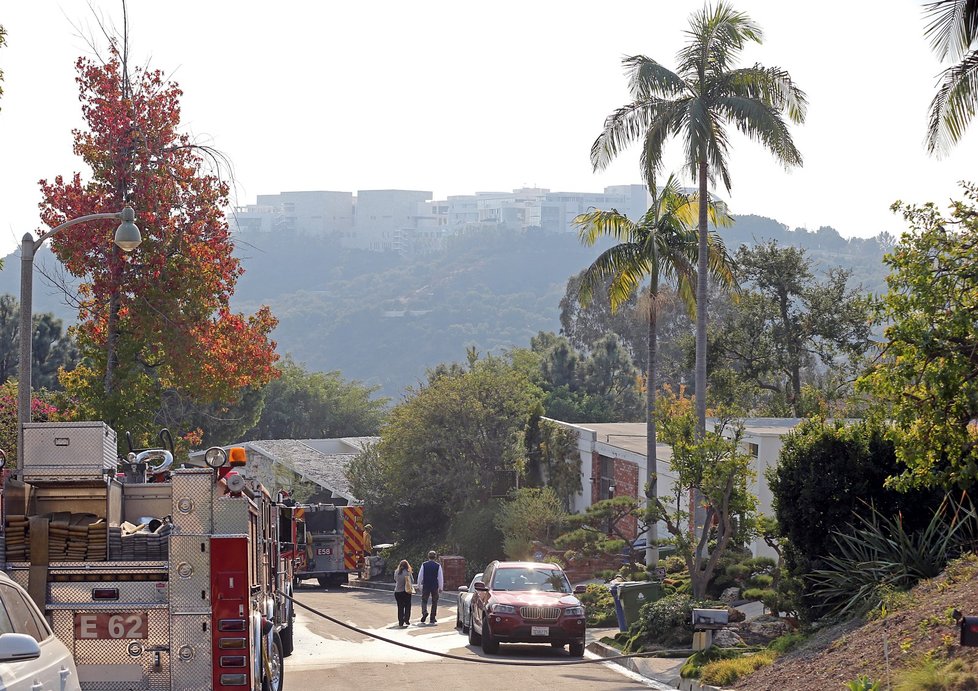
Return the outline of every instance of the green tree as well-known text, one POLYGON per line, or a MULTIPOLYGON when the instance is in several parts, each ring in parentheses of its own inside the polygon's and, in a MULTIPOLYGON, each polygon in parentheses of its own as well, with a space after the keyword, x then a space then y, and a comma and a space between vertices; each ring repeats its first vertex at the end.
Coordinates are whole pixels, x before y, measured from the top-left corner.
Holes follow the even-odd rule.
POLYGON ((339 372, 310 372, 288 357, 277 366, 280 375, 264 388, 264 405, 257 423, 245 436, 254 439, 299 439, 375 435, 381 427, 387 398, 371 398, 378 387, 369 387, 357 382, 345 382, 339 372))
POLYGON ((697 420, 691 402, 680 394, 674 396, 667 393, 660 397, 659 405, 663 411, 662 438, 673 447, 670 465, 674 478, 672 489, 674 502, 667 506, 657 498, 647 511, 647 522, 663 520, 676 546, 677 554, 684 558, 690 575, 693 599, 702 600, 717 568, 731 545, 748 541, 754 531, 757 500, 747 488, 754 475, 752 457, 741 449, 742 425, 721 413, 715 428, 700 437, 696 434, 697 420), (704 528, 699 535, 689 529, 691 515, 688 509, 690 496, 705 507, 704 528))
POLYGON ((911 532, 925 526, 944 496, 940 490, 917 490, 906 494, 886 487, 886 480, 900 471, 894 444, 883 425, 871 422, 861 422, 850 425, 813 420, 803 423, 785 437, 777 465, 769 470, 766 478, 772 492, 773 506, 780 534, 787 538, 785 557, 789 571, 797 578, 823 566, 822 560, 834 550, 833 533, 848 531, 858 515, 867 516, 871 505, 884 517, 900 516, 911 532))
POLYGON ((537 356, 538 371, 533 373, 533 379, 545 392, 544 408, 547 416, 569 422, 605 422, 634 420, 640 416, 642 408, 640 374, 618 335, 608 334, 592 344, 588 351, 581 352, 574 348, 565 337, 542 332, 531 339, 531 352, 537 356))
MULTIPOLYGON (((78 353, 73 339, 63 331, 63 322, 50 313, 32 315, 33 335, 32 360, 32 387, 36 389, 57 390, 61 389, 58 376, 60 368, 71 369, 78 363, 78 353)), ((18 376, 19 366, 18 356, 19 348, 19 302, 11 295, 1 295, 0 300, 0 383, 18 376)))
POLYGON ((885 261, 891 270, 887 278, 888 290, 879 306, 879 318, 886 325, 881 357, 857 384, 879 404, 879 414, 892 422, 898 458, 906 468, 895 480, 902 486, 970 487, 978 478, 978 356, 978 274, 978 189, 972 184, 962 184, 965 200, 952 202, 949 218, 944 216, 932 202, 921 207, 895 203, 911 229, 885 261))
POLYGON ((930 105, 926 142, 928 153, 941 155, 946 154, 963 136, 978 106, 978 51, 972 45, 978 37, 978 2, 974 0, 933 0, 925 4, 925 13, 930 18, 925 30, 925 37, 930 39, 932 49, 941 61, 958 61, 943 71, 940 86, 930 105))
POLYGON ((581 472, 581 459, 577 444, 577 435, 572 431, 552 421, 542 418, 543 408, 542 404, 536 403, 526 428, 525 443, 527 458, 527 481, 530 487, 540 488, 546 486, 553 491, 566 509, 570 508, 573 496, 582 491, 581 472))
POLYGON ((485 505, 496 496, 503 496, 516 485, 515 480, 525 472, 524 436, 528 420, 543 394, 522 371, 500 356, 470 361, 469 368, 446 368, 430 377, 428 382, 408 391, 405 400, 393 408, 381 431, 380 442, 352 462, 347 472, 355 495, 363 499, 368 513, 382 521, 398 539, 416 540, 422 538, 435 545, 443 539, 458 516, 473 507, 485 505))
MULTIPOLYGON (((803 249, 781 246, 773 241, 752 247, 742 246, 736 256, 738 276, 745 290, 731 307, 710 340, 718 360, 728 362, 742 380, 769 394, 773 399, 768 411, 775 415, 805 416, 824 411, 807 408, 812 403, 803 395, 805 386, 815 386, 822 378, 845 392, 853 380, 869 345, 871 321, 871 300, 858 289, 848 289, 849 270, 832 269, 822 281, 815 278, 810 260, 803 249)), ((824 390, 823 398, 838 398, 842 394, 833 390, 824 390)))
POLYGON ((506 558, 516 560, 532 560, 532 552, 533 542, 539 542, 550 546, 560 533, 563 525, 567 519, 567 512, 559 496, 550 486, 541 488, 521 488, 512 492, 508 498, 500 507, 494 522, 496 527, 503 536, 503 548, 506 558))
MULTIPOLYGON (((697 248, 696 235, 691 229, 698 200, 683 193, 674 177, 670 177, 664 187, 657 192, 649 209, 639 222, 634 222, 615 210, 608 211, 596 210, 577 216, 573 222, 579 227, 581 241, 591 247, 601 236, 610 236, 619 242, 600 254, 580 278, 579 301, 586 305, 592 301, 595 290, 606 285, 611 311, 629 302, 645 278, 649 279, 646 373, 647 497, 657 497, 655 396, 657 389, 656 369, 657 357, 657 306, 660 284, 668 280, 674 281, 691 309, 693 302, 693 279, 697 248)), ((721 241, 715 235, 710 238, 708 268, 713 275, 726 282, 732 282, 729 259, 721 241)), ((728 225, 731 221, 725 210, 713 204, 707 204, 713 224, 728 225)), ((647 544, 647 559, 652 566, 659 562, 654 523, 647 544)))
POLYGON ((596 170, 606 168, 623 149, 636 140, 642 139, 642 173, 651 190, 657 173, 663 166, 665 141, 674 136, 683 138, 686 165, 699 187, 695 390, 697 405, 697 432, 704 433, 706 412, 708 277, 708 181, 719 175, 728 192, 732 186, 727 163, 729 148, 728 122, 765 147, 785 166, 801 165, 802 159, 792 140, 783 113, 793 122, 803 122, 807 104, 805 94, 794 84, 788 72, 780 68, 757 65, 745 68, 733 67, 747 43, 762 43, 762 31, 748 16, 721 2, 692 14, 687 45, 678 52, 678 69, 674 72, 643 55, 624 58, 632 101, 609 115, 591 150, 591 163, 596 170))
POLYGON ((631 549, 625 550, 626 546, 630 545, 629 530, 633 518, 637 519, 640 531, 644 533, 647 529, 643 521, 644 515, 641 510, 642 502, 634 497, 619 496, 590 504, 583 513, 573 514, 568 517, 566 523, 571 530, 558 537, 556 543, 558 547, 575 551, 585 556, 612 559, 624 551, 634 560, 637 556, 631 549))
POLYGON ((645 312, 638 313, 641 308, 637 289, 626 301, 619 304, 616 309, 612 309, 608 293, 611 278, 593 287, 591 300, 585 305, 578 298, 584 271, 568 279, 565 293, 560 302, 560 314, 561 332, 576 349, 586 352, 593 343, 611 333, 617 334, 627 346, 633 361, 644 370, 646 366, 647 346, 647 330, 641 322, 645 312))

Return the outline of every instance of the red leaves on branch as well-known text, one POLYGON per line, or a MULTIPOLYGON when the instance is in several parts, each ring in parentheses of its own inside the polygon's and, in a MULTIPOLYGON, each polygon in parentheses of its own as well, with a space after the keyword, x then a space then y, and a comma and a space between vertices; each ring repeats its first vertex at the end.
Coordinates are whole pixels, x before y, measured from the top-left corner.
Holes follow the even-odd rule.
POLYGON ((127 257, 112 242, 118 221, 101 221, 74 226, 52 238, 52 249, 73 275, 85 278, 78 336, 84 353, 104 366, 110 325, 114 324, 118 369, 114 394, 125 396, 126 378, 152 373, 162 389, 171 387, 196 400, 234 400, 243 386, 261 386, 274 376, 275 344, 268 337, 277 322, 266 307, 251 317, 230 312, 229 300, 242 269, 232 254, 233 246, 224 213, 227 206, 228 185, 206 169, 202 150, 179 131, 181 90, 158 70, 138 69, 127 80, 113 47, 111 59, 103 64, 82 58, 76 63, 82 110, 87 127, 74 131, 74 152, 89 166, 92 175, 42 180, 41 219, 50 227, 85 214, 117 211, 132 204, 144 242, 127 257), (110 305, 115 305, 115 321, 110 320, 110 305))

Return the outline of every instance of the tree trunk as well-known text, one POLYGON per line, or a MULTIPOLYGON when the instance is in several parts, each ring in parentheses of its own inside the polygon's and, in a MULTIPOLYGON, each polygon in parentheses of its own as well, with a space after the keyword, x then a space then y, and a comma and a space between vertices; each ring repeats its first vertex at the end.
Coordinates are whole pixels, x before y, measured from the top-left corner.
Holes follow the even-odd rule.
POLYGON ((112 394, 114 385, 114 370, 117 357, 116 351, 117 347, 118 316, 120 304, 118 290, 113 290, 110 297, 108 308, 106 336, 106 366, 104 384, 106 402, 112 394))
MULTIPOLYGON (((647 476, 646 497, 647 507, 651 508, 657 500, 656 418, 655 413, 655 399, 657 388, 656 356, 657 352, 657 310, 658 278, 654 275, 650 277, 648 318, 649 316, 648 333, 647 393, 646 417, 647 435, 647 449, 646 454, 647 476)), ((646 534, 646 564, 651 567, 657 567, 659 554, 657 542, 657 520, 650 522, 646 534)))
POLYGON ((699 161, 699 212, 696 301, 695 366, 694 378, 696 418, 696 440, 702 440, 705 434, 707 359, 707 323, 708 279, 707 275, 708 229, 708 196, 707 179, 708 175, 707 160, 699 161))

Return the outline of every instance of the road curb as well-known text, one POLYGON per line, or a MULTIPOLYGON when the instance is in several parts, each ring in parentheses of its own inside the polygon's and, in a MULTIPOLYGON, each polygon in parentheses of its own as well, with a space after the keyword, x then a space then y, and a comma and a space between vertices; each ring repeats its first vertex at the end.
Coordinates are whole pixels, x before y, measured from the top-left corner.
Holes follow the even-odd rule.
MULTIPOLYGON (((721 687, 704 684, 695 679, 684 679, 675 674, 666 674, 656 673, 650 670, 650 659, 656 659, 639 657, 608 661, 624 667, 634 673, 656 682, 681 691, 728 691, 721 687)), ((588 651, 600 657, 611 658, 622 654, 620 650, 599 641, 593 641, 586 646, 588 651)))

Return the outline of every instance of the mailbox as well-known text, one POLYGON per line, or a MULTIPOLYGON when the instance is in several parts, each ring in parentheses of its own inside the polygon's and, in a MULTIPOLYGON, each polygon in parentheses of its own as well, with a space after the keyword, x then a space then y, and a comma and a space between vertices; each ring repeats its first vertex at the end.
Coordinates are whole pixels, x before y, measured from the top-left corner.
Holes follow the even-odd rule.
POLYGON ((968 647, 978 647, 978 616, 962 616, 960 619, 960 645, 968 647))
POLYGON ((719 629, 723 628, 729 623, 729 614, 727 609, 692 609, 692 622, 694 630, 719 629))

